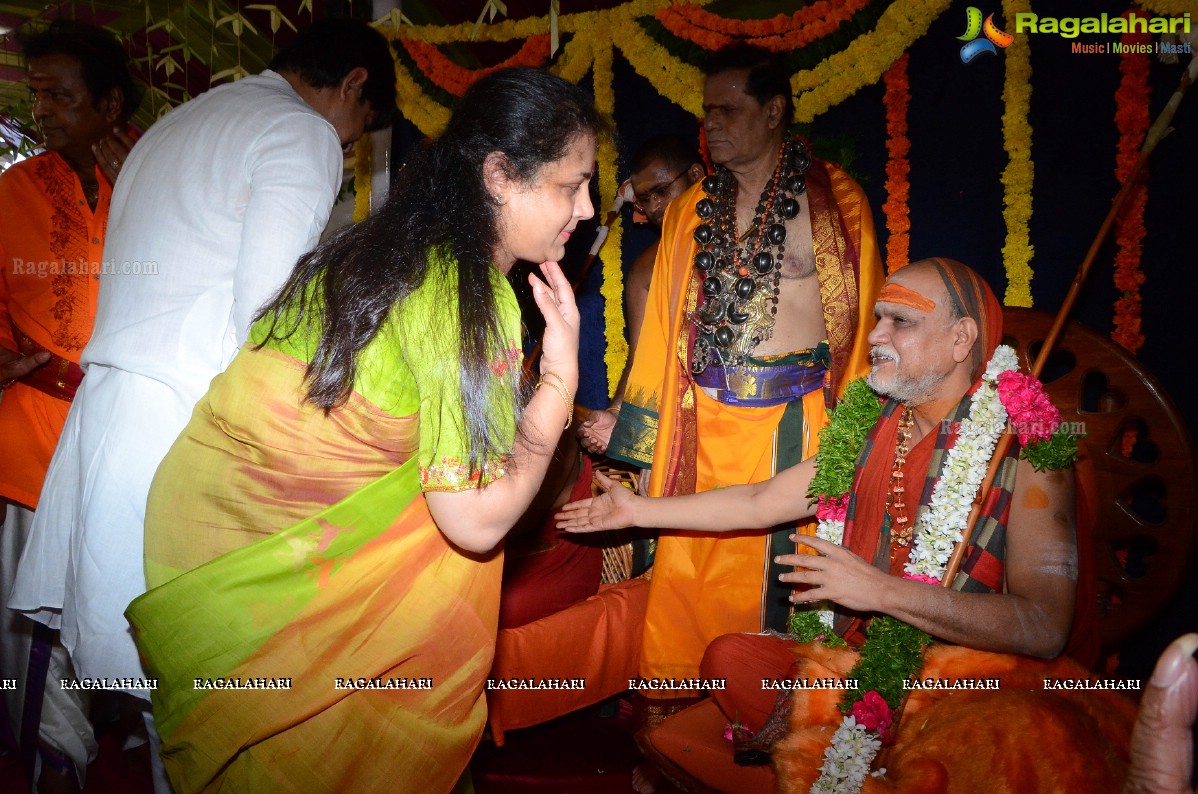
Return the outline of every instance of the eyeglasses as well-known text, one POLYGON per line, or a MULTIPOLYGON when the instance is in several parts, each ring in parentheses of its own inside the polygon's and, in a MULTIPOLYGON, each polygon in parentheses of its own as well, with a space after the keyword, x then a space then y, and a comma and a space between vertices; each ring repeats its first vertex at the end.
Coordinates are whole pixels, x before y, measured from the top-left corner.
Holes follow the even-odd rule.
POLYGON ((689 169, 684 169, 667 182, 660 183, 642 193, 637 193, 632 205, 642 213, 646 212, 646 207, 654 205, 660 202, 665 202, 667 195, 672 187, 689 169))

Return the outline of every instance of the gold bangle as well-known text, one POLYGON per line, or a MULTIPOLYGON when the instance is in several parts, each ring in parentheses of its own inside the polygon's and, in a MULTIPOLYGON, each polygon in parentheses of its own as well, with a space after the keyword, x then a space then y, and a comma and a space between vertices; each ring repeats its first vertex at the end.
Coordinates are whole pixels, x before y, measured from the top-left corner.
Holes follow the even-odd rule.
POLYGON ((535 389, 543 385, 549 385, 557 391, 564 401, 567 411, 566 423, 563 430, 568 429, 572 423, 573 415, 573 401, 566 386, 564 379, 552 372, 546 372, 541 375, 534 388, 535 389), (556 379, 557 383, 545 380, 548 376, 556 379))

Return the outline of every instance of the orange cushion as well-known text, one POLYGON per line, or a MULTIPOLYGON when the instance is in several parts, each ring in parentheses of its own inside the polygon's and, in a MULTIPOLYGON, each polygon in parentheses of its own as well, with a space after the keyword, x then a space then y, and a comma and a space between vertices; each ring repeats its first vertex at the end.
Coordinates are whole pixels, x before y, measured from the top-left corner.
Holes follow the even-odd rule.
POLYGON ((693 782, 718 791, 742 794, 772 793, 775 789, 776 776, 771 766, 738 766, 733 761, 733 744, 722 736, 728 720, 710 698, 667 719, 656 727, 640 734, 642 749, 672 777, 689 789, 694 789, 693 782))
POLYGON ((504 731, 541 723, 595 703, 629 689, 629 679, 636 676, 649 583, 641 578, 602 587, 596 595, 554 614, 528 624, 498 632, 495 657, 490 679, 584 679, 581 689, 488 689, 487 694, 490 726, 495 743, 502 746, 504 731))

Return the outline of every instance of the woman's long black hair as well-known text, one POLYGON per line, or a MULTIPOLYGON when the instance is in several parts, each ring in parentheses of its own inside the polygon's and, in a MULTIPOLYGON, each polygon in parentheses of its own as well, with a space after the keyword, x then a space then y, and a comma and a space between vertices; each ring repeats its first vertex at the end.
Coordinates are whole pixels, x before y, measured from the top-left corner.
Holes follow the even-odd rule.
POLYGON ((577 137, 606 135, 608 127, 585 92, 567 81, 540 70, 519 67, 501 70, 478 81, 463 95, 443 135, 416 155, 399 173, 386 204, 375 214, 332 238, 299 260, 287 282, 257 316, 272 318, 267 338, 283 339, 315 325, 319 337, 306 374, 306 400, 329 411, 351 395, 357 371, 357 356, 381 330, 392 309, 423 283, 428 269, 430 250, 444 245, 456 261, 458 273, 459 350, 462 409, 470 445, 469 465, 472 475, 487 461, 507 451, 500 433, 501 423, 487 411, 496 382, 487 362, 503 348, 491 275, 492 259, 501 239, 499 207, 484 185, 483 162, 491 152, 505 156, 511 178, 530 185, 542 167, 561 158, 577 137), (293 307, 295 322, 280 323, 285 313, 293 307))

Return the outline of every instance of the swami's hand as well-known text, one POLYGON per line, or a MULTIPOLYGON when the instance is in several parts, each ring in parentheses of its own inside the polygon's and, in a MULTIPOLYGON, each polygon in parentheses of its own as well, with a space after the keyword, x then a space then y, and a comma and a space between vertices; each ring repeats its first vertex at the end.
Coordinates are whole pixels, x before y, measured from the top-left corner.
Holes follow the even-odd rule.
POLYGON ((546 322, 540 369, 541 374, 552 373, 563 379, 572 394, 577 389, 578 375, 578 354, 580 315, 575 302, 573 290, 556 262, 541 263, 540 269, 547 283, 538 278, 535 273, 529 273, 529 282, 532 287, 534 299, 546 322))
POLYGON ((798 571, 781 574, 778 579, 788 584, 807 585, 809 589, 792 594, 791 601, 797 603, 826 600, 831 601, 851 610, 866 612, 878 610, 880 596, 891 578, 846 548, 815 537, 795 534, 790 537, 796 544, 812 548, 817 555, 805 554, 778 555, 775 560, 779 565, 799 567, 798 571))
POLYGON ((568 531, 581 533, 623 528, 635 525, 634 506, 638 497, 621 484, 596 471, 594 478, 605 492, 598 496, 568 504, 555 516, 557 528, 568 531))

